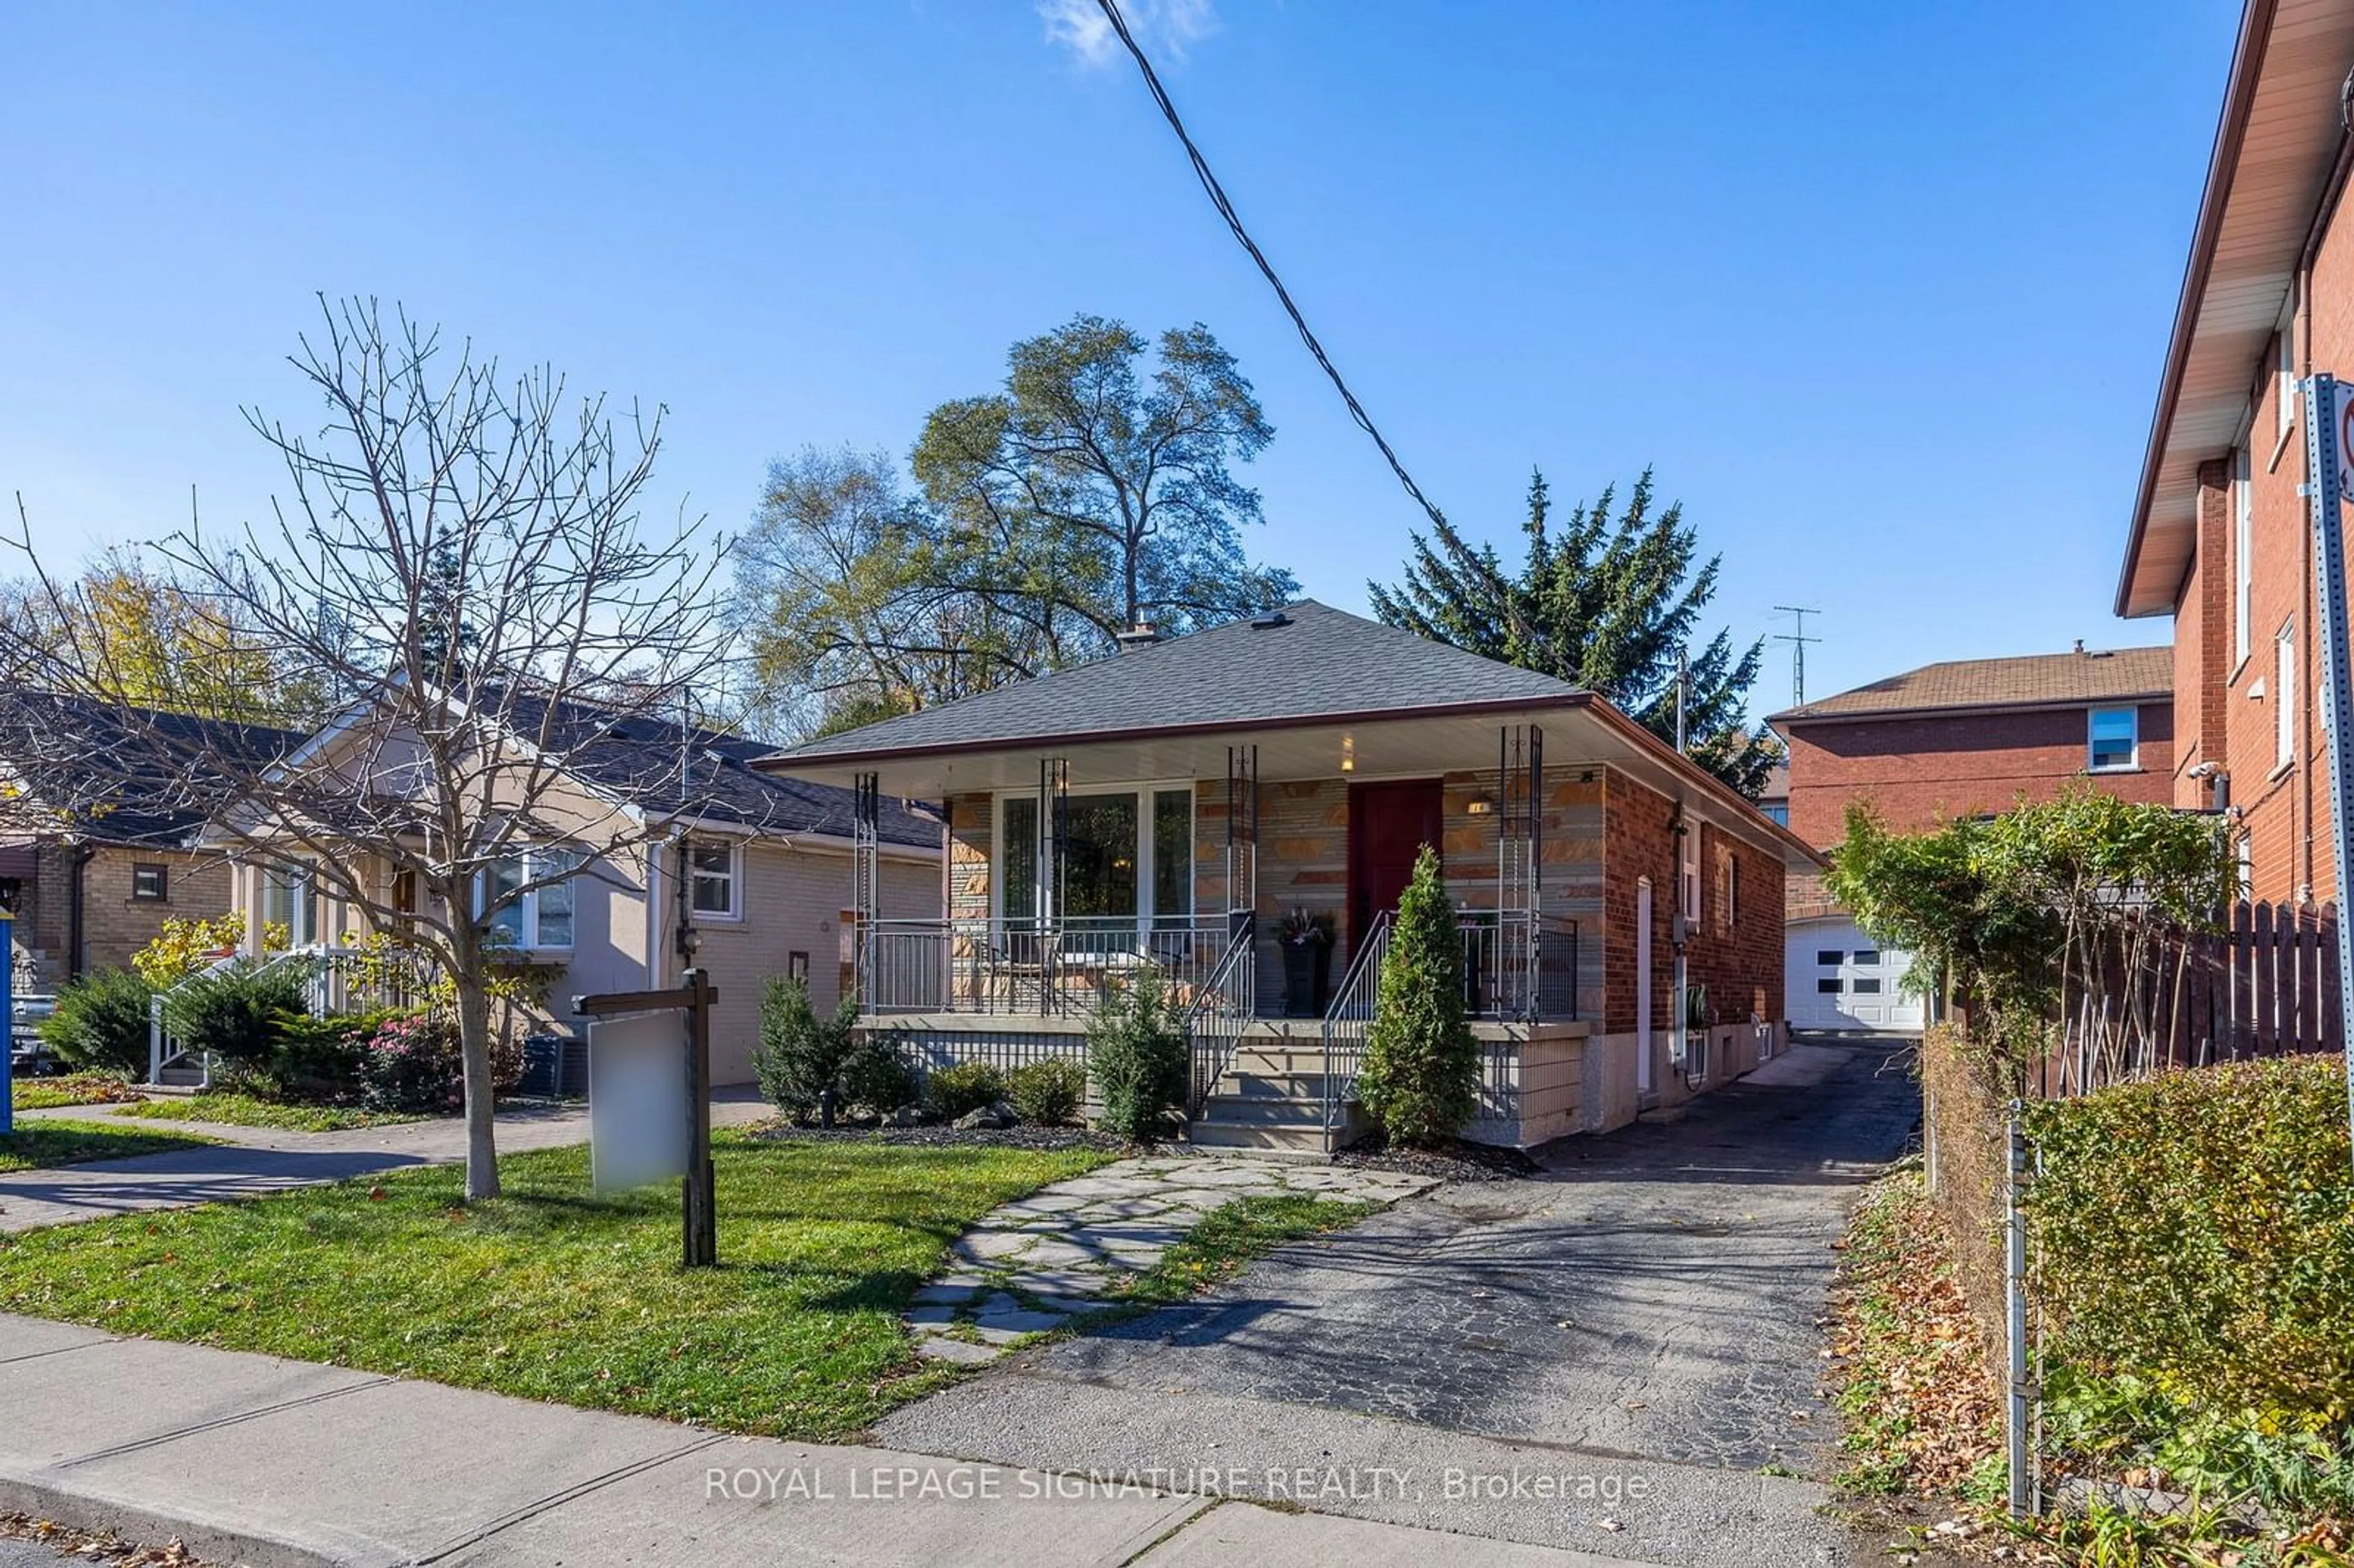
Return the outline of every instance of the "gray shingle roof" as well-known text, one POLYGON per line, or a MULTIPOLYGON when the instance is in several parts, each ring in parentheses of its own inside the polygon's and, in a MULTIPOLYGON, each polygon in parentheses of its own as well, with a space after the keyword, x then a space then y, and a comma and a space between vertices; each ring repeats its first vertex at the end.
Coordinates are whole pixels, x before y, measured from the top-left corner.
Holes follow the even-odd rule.
POLYGON ((1157 728, 1253 725, 1516 703, 1550 703, 1579 694, 1577 687, 1305 599, 1286 608, 1280 625, 1241 621, 1108 657, 1020 683, 809 742, 767 761, 765 768, 887 752, 903 754, 1001 744, 1018 745, 1157 728))
MULTIPOLYGON (((567 701, 551 719, 533 699, 520 695, 508 698, 507 719, 527 736, 549 738, 567 772, 582 781, 652 813, 684 815, 784 833, 821 833, 847 838, 853 834, 854 799, 850 790, 758 771, 750 764, 774 751, 769 744, 707 728, 690 729, 642 717, 620 718, 589 705, 567 701)), ((941 842, 941 822, 887 797, 882 802, 877 834, 884 842, 936 849, 941 842)))
MULTIPOLYGON (((95 840, 133 845, 176 845, 200 826, 227 796, 230 787, 209 759, 221 756, 251 766, 262 766, 290 753, 303 738, 296 732, 259 725, 210 719, 55 692, 21 688, 0 694, 0 765, 19 777, 31 802, 72 819, 75 831, 95 840)), ((63 831, 65 817, 49 823, 32 814, 26 820, 46 830, 63 831)))
POLYGON ((2166 697, 2172 693, 2174 652, 2170 644, 2109 651, 2090 651, 1935 663, 1776 714, 1769 721, 1776 724, 1960 708, 2080 705, 2091 702, 2166 697))

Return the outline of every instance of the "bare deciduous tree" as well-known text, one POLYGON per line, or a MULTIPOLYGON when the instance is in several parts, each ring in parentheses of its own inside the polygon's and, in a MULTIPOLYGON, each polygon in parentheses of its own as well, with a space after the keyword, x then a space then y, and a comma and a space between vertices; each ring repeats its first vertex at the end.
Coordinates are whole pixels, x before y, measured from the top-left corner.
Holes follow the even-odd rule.
MULTIPOLYGON (((711 587, 718 555, 691 524, 649 529, 637 512, 660 442, 660 414, 611 414, 599 398, 575 399, 547 366, 504 377, 495 363, 366 301, 322 302, 323 330, 290 360, 325 412, 314 429, 248 412, 249 423, 282 458, 291 487, 267 521, 214 534, 195 524, 152 546, 177 588, 221 609, 278 667, 305 670, 321 682, 334 718, 284 760, 266 761, 118 699, 123 684, 78 581, 50 572, 21 536, 47 641, 32 646, 22 617, 0 624, 0 667, 29 668, 53 694, 115 704, 126 745, 167 776, 203 779, 214 824, 207 837, 243 859, 301 871, 376 931, 393 933, 451 981, 463 1061, 470 1199, 498 1192, 493 1119, 492 987, 503 956, 499 915, 545 888, 648 847, 659 816, 642 808, 659 790, 692 798, 695 756, 679 718, 718 665, 725 641, 711 587), (613 780, 609 755, 616 735, 633 736, 648 778, 613 780), (579 762, 601 747, 603 790, 582 792, 579 762), (683 737, 674 753, 642 743, 663 731, 683 737)), ((5 738, 17 766, 71 771, 74 757, 48 756, 37 711, 21 706, 5 738)), ((194 684, 149 695, 155 707, 210 717, 219 700, 194 684)))

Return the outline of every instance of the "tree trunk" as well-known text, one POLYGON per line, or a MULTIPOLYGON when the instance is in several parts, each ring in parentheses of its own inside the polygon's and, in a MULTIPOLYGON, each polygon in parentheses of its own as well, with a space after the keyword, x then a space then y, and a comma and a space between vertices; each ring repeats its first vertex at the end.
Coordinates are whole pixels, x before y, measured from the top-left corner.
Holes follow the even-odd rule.
POLYGON ((490 1047, 490 1000, 480 975, 481 958, 477 954, 472 966, 475 972, 457 974, 455 1004, 461 1048, 467 1143, 465 1197, 470 1201, 499 1196, 501 1183, 496 1160, 493 1119, 495 1089, 490 1047))

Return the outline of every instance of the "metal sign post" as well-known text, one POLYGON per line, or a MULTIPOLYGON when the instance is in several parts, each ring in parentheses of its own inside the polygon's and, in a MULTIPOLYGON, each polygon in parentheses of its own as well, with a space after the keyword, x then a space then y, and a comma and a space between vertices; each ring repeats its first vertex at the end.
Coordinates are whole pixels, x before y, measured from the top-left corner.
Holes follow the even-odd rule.
MULTIPOLYGON (((673 1010, 684 1012, 684 1097, 686 1119, 682 1180, 682 1265, 689 1268, 716 1266, 716 1178, 710 1150, 709 1012, 718 995, 705 969, 688 969, 676 990, 575 996, 573 1014, 593 1019, 673 1010)), ((592 1123, 595 1088, 592 1077, 592 1123)))
POLYGON ((2328 732, 2330 801, 2338 934, 2342 1039, 2349 1061, 2349 1121, 2354 1128, 2354 844, 2349 844, 2349 790, 2354 788, 2354 672, 2350 672, 2342 506, 2354 484, 2347 467, 2348 421, 2354 418, 2354 386, 2317 374, 2304 384, 2309 495, 2315 539, 2321 709, 2328 732))
POLYGON ((5 1037, 6 1049, 0 1053, 0 1137, 13 1133, 13 1063, 15 1045, 15 1029, 13 998, 13 915, 0 909, 0 1019, 7 1020, 5 1037))

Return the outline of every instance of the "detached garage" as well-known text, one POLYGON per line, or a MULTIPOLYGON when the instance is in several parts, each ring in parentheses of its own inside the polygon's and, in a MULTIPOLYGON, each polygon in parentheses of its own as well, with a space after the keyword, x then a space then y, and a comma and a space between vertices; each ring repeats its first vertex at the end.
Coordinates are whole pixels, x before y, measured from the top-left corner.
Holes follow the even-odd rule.
POLYGON ((1910 952, 1882 946, 1862 933, 1850 918, 1835 916, 1793 922, 1787 927, 1786 993, 1790 1025, 1797 1030, 1916 1033, 1924 1027, 1925 1008, 1923 998, 1904 992, 1902 983, 1913 962, 1910 952))

